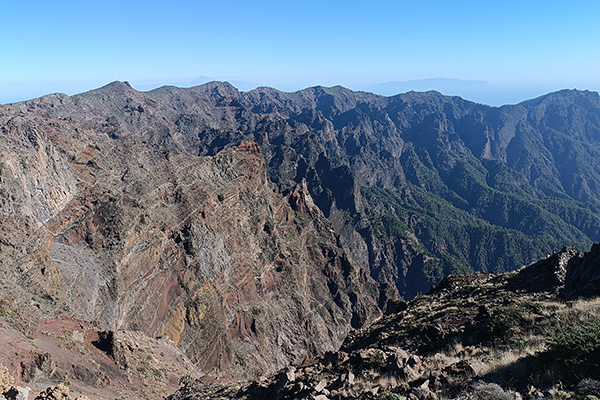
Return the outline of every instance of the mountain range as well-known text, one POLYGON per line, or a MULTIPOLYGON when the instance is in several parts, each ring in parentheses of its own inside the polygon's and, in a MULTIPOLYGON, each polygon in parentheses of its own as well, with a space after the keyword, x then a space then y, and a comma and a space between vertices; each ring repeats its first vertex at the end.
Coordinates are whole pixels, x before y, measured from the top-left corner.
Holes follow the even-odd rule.
POLYGON ((388 98, 337 87, 330 88, 316 87, 292 94, 264 88, 244 93, 225 83, 213 83, 189 89, 166 87, 143 94, 120 82, 73 98, 72 104, 55 108, 51 115, 83 123, 101 117, 109 135, 117 136, 122 133, 143 134, 149 145, 177 153, 198 156, 214 155, 223 149, 251 140, 261 145, 269 178, 282 193, 304 178, 316 203, 350 246, 354 259, 378 281, 393 285, 408 299, 450 273, 476 271, 499 271, 518 268, 566 244, 584 248, 599 239, 598 208, 598 164, 599 98, 594 92, 562 91, 517 105, 497 108, 483 106, 433 92, 406 94, 388 98))
POLYGON ((0 107, 0 261, 4 285, 0 299, 2 330, 16 341, 1 351, 4 362, 26 382, 73 379, 85 387, 101 387, 109 391, 127 382, 153 378, 153 386, 175 391, 177 379, 137 353, 130 339, 141 332, 149 342, 141 348, 151 357, 172 354, 201 371, 240 379, 260 376, 337 349, 352 330, 370 325, 384 313, 394 313, 401 303, 439 284, 444 276, 476 272, 499 273, 519 269, 567 245, 583 251, 600 240, 600 97, 595 92, 564 90, 515 105, 490 107, 434 92, 413 92, 387 97, 335 87, 314 87, 289 94, 265 87, 242 93, 228 83, 214 82, 191 88, 162 87, 148 92, 135 91, 127 82, 115 82, 101 88, 74 96, 58 94, 0 107), (168 338, 175 348, 153 341, 155 337, 168 338), (58 356, 57 347, 74 357, 58 356))

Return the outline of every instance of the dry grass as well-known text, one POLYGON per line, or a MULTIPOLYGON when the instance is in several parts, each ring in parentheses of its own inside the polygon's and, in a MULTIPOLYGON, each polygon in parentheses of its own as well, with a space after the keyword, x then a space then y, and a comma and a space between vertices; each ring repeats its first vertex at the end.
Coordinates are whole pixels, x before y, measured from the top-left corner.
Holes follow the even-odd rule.
POLYGON ((427 356, 427 361, 428 369, 434 370, 438 369, 442 369, 445 367, 457 362, 461 360, 462 358, 445 354, 445 352, 440 352, 428 357, 427 356))
MULTIPOLYGON (((462 360, 468 360, 473 368, 476 378, 501 384, 497 387, 491 383, 478 387, 473 387, 465 399, 481 399, 492 392, 496 399, 514 398, 515 393, 507 389, 500 391, 499 387, 522 391, 529 387, 550 390, 554 398, 565 398, 560 383, 564 377, 564 371, 554 365, 545 365, 543 359, 538 356, 545 351, 548 337, 567 326, 576 325, 589 321, 596 321, 600 319, 600 298, 567 302, 536 300, 530 299, 524 309, 532 311, 516 320, 521 326, 512 333, 518 341, 510 341, 508 337, 502 343, 491 346, 467 346, 457 340, 447 345, 443 350, 432 355, 423 357, 423 376, 429 376, 431 371, 439 371, 462 360)), ((380 395, 402 393, 410 387, 409 382, 400 374, 387 373, 381 375, 375 371, 366 371, 355 378, 355 384, 349 392, 358 393, 378 388, 380 395)), ((456 398, 456 393, 452 396, 447 393, 437 393, 440 399, 456 398)), ((449 386, 443 390, 451 390, 449 386)), ((461 384, 458 379, 455 384, 461 384)))
POLYGON ((597 321, 600 317, 600 297, 565 302, 553 301, 549 301, 537 302, 536 304, 548 319, 548 323, 555 324, 558 329, 590 321, 597 321))
POLYGON ((504 347, 497 347, 490 349, 490 353, 478 359, 481 363, 482 367, 478 372, 479 376, 494 374, 516 365, 526 358, 534 355, 538 352, 544 349, 543 344, 540 344, 539 338, 536 336, 532 336, 525 339, 526 342, 531 341, 536 344, 519 349, 515 349, 504 347))
POLYGON ((552 365, 545 365, 537 356, 546 350, 546 345, 548 337, 568 326, 577 326, 590 321, 598 321, 600 317, 600 298, 594 298, 570 302, 548 301, 541 301, 535 302, 535 307, 545 318, 531 326, 535 329, 529 329, 522 338, 522 346, 515 348, 508 346, 498 346, 491 348, 487 354, 473 358, 482 361, 483 368, 476 372, 478 376, 494 377, 495 381, 502 382, 502 387, 510 387, 512 382, 526 382, 535 387, 551 387, 564 378, 564 370, 552 365))
POLYGON ((372 371, 367 372, 367 373, 356 376, 354 383, 351 387, 344 388, 339 393, 346 397, 353 397, 360 393, 368 392, 376 388, 379 393, 385 392, 391 390, 397 390, 400 388, 406 391, 410 387, 406 379, 396 374, 387 373, 382 375, 377 375, 372 371))

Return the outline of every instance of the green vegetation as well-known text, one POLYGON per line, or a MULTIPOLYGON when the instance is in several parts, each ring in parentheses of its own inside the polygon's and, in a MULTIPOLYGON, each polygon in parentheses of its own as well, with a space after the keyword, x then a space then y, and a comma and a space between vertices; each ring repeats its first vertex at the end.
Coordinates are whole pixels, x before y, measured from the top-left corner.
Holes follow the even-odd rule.
MULTIPOLYGON (((475 271, 492 271, 503 272, 528 263, 532 261, 532 256, 539 258, 564 245, 559 240, 542 235, 531 236, 517 230, 491 224, 485 219, 472 214, 467 203, 462 199, 452 196, 451 191, 439 189, 441 195, 430 192, 421 187, 409 185, 411 196, 399 196, 390 191, 376 187, 363 188, 362 193, 369 204, 383 204, 383 211, 370 211, 368 218, 371 222, 373 234, 379 241, 393 243, 400 240, 405 242, 416 251, 425 255, 427 260, 422 269, 424 277, 432 283, 437 283, 441 277, 450 274, 469 273, 475 271)), ((502 210, 501 204, 490 203, 487 207, 491 210, 502 210)))
POLYGON ((378 219, 374 225, 377 233, 382 236, 384 235, 388 237, 397 237, 405 239, 408 239, 408 235, 409 229, 407 225, 400 220, 397 216, 390 213, 387 213, 378 219))
POLYGON ((387 392, 385 396, 385 399, 388 400, 400 400, 405 399, 405 396, 402 395, 398 393, 388 392, 387 392))
MULTIPOLYGON (((492 340, 507 344, 512 347, 521 348, 525 346, 525 340, 523 336, 530 324, 527 320, 527 315, 531 311, 527 304, 516 303, 505 306, 499 306, 494 312, 492 321, 488 326, 488 332, 491 336, 492 340)), ((501 296, 503 291, 499 291, 496 296, 501 296)))
POLYGON ((372 366, 380 368, 384 368, 386 366, 385 357, 384 353, 382 351, 378 350, 374 353, 374 354, 369 360, 369 362, 372 366))
POLYGON ((596 368, 600 365, 600 321, 592 321, 583 323, 579 325, 569 326, 562 330, 555 332, 549 337, 547 354, 557 361, 569 367, 578 366, 581 368, 591 367, 596 368))

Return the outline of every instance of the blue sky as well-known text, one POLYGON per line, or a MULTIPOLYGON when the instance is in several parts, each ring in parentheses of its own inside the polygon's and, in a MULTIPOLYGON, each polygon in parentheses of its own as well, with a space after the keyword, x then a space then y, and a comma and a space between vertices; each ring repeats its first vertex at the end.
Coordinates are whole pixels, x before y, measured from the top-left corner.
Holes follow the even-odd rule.
MULTIPOLYGON (((439 0, 387 1, 284 1, 150 1, 22 1, 7 0, 0 3, 3 20, 0 26, 0 103, 18 101, 56 91, 71 94, 91 89, 115 80, 128 80, 134 87, 147 88, 166 83, 185 83, 201 77, 242 81, 292 90, 319 84, 329 86, 339 84, 355 89, 367 89, 382 82, 424 80, 438 77, 489 82, 476 90, 471 87, 465 98, 490 104, 516 102, 562 88, 600 90, 600 0, 559 1, 514 0, 494 1, 439 0)), ((448 94, 460 94, 460 88, 443 87, 448 94)))

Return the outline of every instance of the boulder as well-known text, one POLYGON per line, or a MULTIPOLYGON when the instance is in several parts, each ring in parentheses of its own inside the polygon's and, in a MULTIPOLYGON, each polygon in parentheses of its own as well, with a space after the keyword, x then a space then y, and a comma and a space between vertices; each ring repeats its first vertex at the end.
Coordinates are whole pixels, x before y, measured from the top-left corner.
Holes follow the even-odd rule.
POLYGON ((325 388, 327 386, 327 382, 326 380, 322 380, 315 386, 314 390, 317 392, 322 392, 325 388))
POLYGON ((554 293, 559 291, 565 284, 567 268, 573 259, 578 259, 582 256, 572 247, 565 247, 561 250, 554 253, 549 257, 538 261, 528 266, 521 269, 510 281, 508 287, 509 290, 523 290, 529 292, 538 292, 536 293, 547 292, 554 293))
POLYGON ((63 384, 59 384, 48 388, 43 392, 37 395, 34 400, 71 400, 69 393, 69 388, 63 384))
POLYGON ((3 393, 9 390, 14 384, 14 379, 7 367, 3 366, 5 365, 0 364, 0 393, 3 393))
POLYGON ((438 400, 438 396, 435 393, 428 389, 423 387, 418 387, 410 390, 408 395, 408 399, 411 400, 438 400))
POLYGON ((592 247, 590 251, 581 256, 570 259, 566 269, 565 286, 562 295, 568 299, 583 297, 591 297, 600 295, 600 243, 596 243, 592 247))

